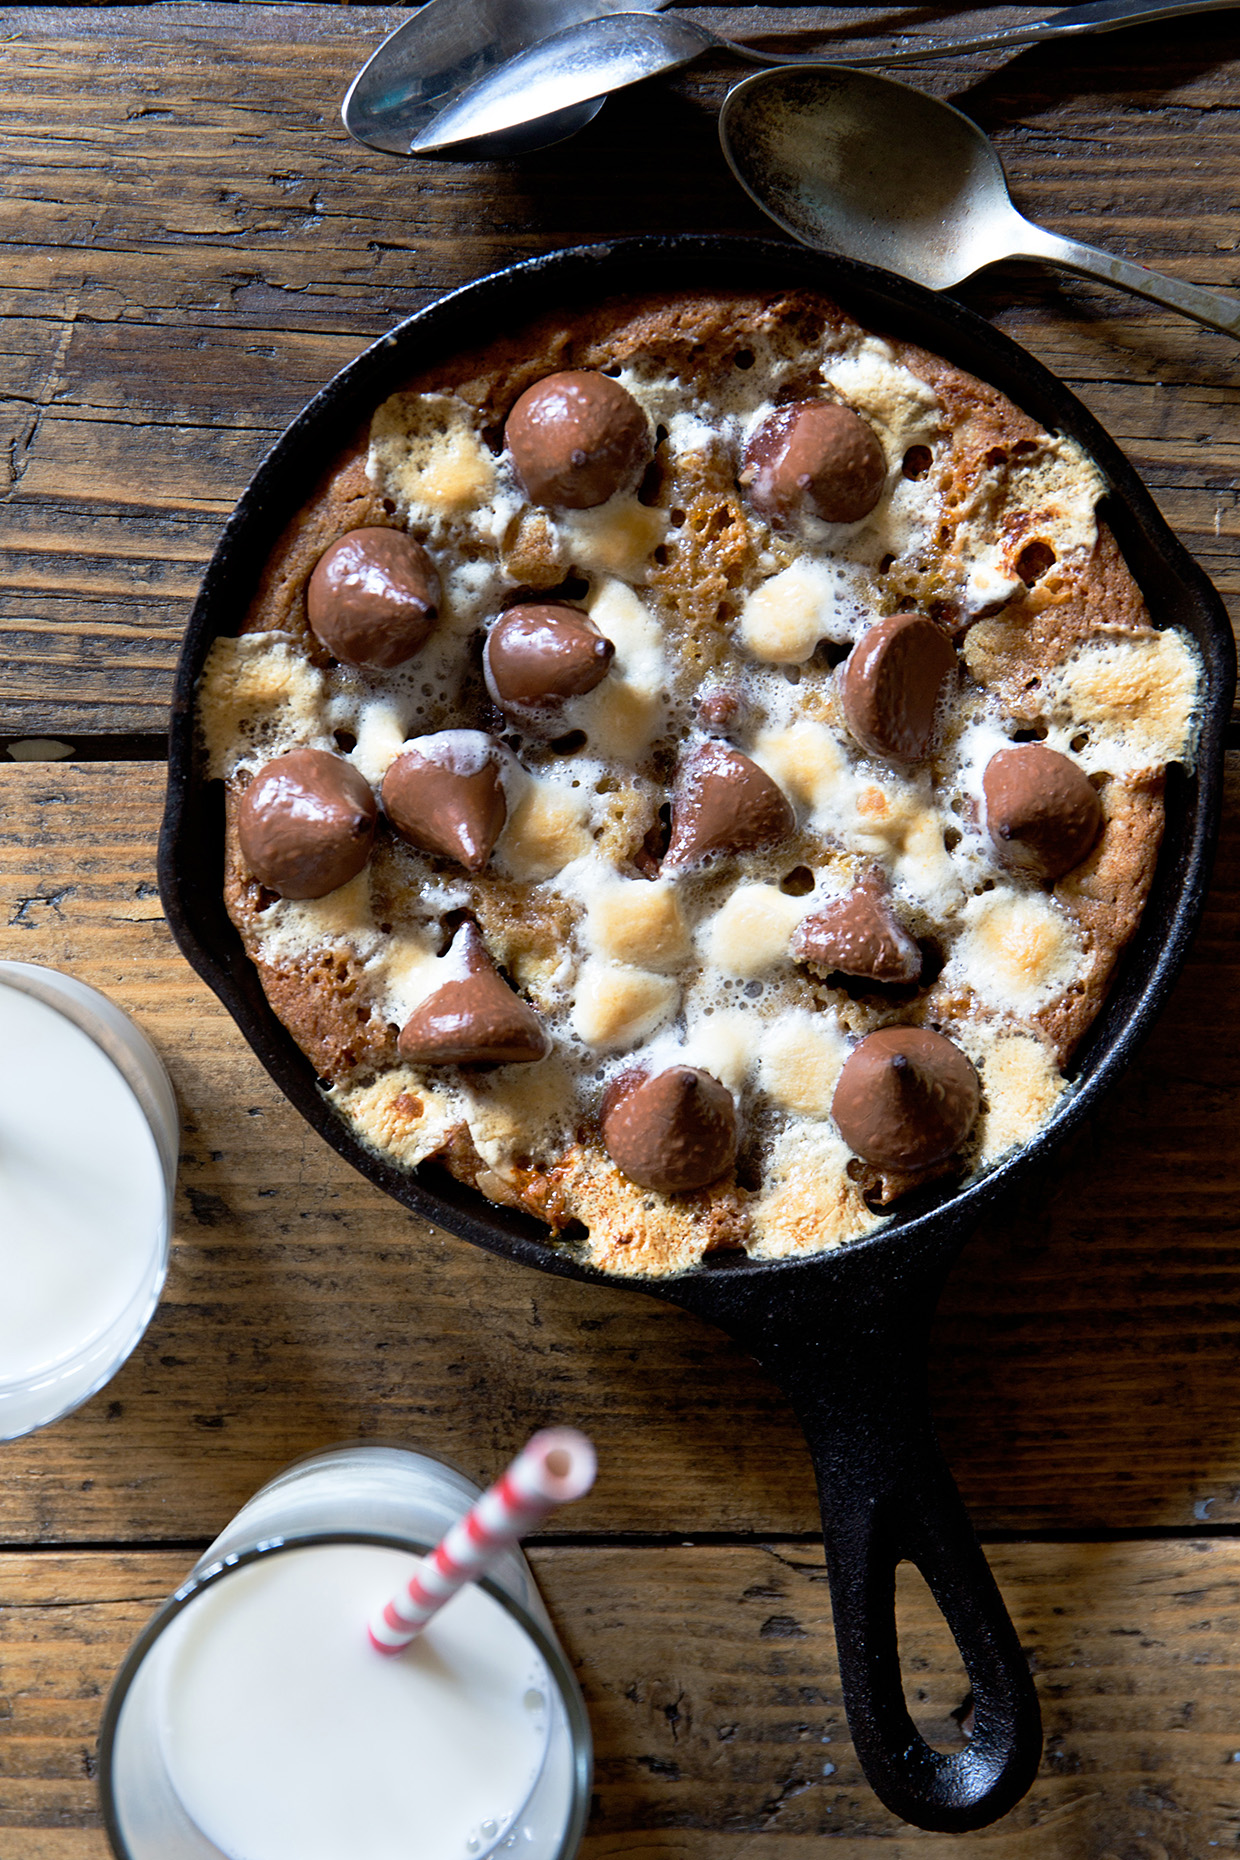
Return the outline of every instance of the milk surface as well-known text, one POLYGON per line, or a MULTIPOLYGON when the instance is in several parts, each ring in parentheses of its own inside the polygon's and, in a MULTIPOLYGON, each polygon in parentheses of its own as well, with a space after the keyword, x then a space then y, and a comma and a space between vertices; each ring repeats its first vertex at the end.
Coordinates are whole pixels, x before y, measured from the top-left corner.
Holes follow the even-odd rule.
POLYGON ((155 1138, 133 1093, 118 1069, 89 1036, 44 1001, 0 984, 0 1319, 0 1387, 54 1370, 108 1330, 143 1293, 158 1272, 165 1234, 167 1190, 155 1138))
POLYGON ((166 1631, 160 1651, 160 1736, 169 1778, 187 1814, 229 1860, 478 1860, 513 1835, 516 1853, 523 1847, 520 1812, 542 1768, 547 1748, 551 1679, 533 1643, 506 1610, 476 1586, 463 1589, 403 1654, 384 1658, 369 1643, 366 1621, 409 1579, 418 1558, 375 1544, 335 1544, 296 1548, 267 1555, 207 1587, 166 1631))

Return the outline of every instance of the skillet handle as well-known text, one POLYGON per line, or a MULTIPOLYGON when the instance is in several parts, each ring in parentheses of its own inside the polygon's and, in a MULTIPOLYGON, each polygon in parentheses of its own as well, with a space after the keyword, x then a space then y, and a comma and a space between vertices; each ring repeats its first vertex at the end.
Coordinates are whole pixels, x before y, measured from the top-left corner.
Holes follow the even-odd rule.
POLYGON ((940 1255, 904 1269, 896 1283, 877 1286, 863 1261, 838 1254, 821 1286, 769 1284, 761 1301, 692 1301, 749 1349, 783 1386, 805 1430, 817 1477, 844 1703, 854 1747, 870 1785, 892 1812, 924 1829, 963 1834, 1001 1818, 1027 1791, 1037 1772, 1042 1746, 1040 1711, 1027 1661, 933 1431, 925 1367, 926 1333, 949 1260, 940 1255), (949 1755, 936 1751, 922 1738, 906 1709, 895 1620, 895 1571, 905 1559, 920 1569, 956 1641, 972 1687, 975 1726, 966 1747, 949 1755))
POLYGON ((1024 1795, 1036 1775, 1042 1747, 1040 1712, 1030 1672, 1009 1615, 934 1435, 924 1386, 909 1400, 899 1429, 867 1427, 863 1416, 834 1413, 825 1427, 821 1415, 802 1414, 816 1467, 823 1515, 824 1541, 845 1706, 854 1746, 874 1792, 898 1815, 919 1827, 955 1833, 981 1828, 1001 1817, 1024 1795), (904 1699, 895 1618, 895 1572, 903 1559, 919 1568, 955 1639, 971 1683, 974 1712, 972 1737, 963 1749, 946 1755, 930 1747, 915 1728, 904 1699))

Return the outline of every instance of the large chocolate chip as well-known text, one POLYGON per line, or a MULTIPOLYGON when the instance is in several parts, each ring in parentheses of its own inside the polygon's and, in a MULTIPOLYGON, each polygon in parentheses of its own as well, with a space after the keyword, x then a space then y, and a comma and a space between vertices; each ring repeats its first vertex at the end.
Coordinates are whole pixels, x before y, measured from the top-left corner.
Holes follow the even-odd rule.
POLYGON ((384 810, 400 836, 417 849, 454 859, 472 874, 483 869, 505 824, 507 812, 502 776, 503 750, 493 738, 479 731, 451 730, 413 739, 390 765, 381 788, 384 810))
POLYGON ((795 813, 777 784, 755 762, 722 741, 708 741, 690 753, 681 764, 673 797, 671 835, 663 870, 692 866, 714 853, 733 853, 770 846, 794 830, 795 813))
POLYGON ((428 637, 436 620, 439 585, 435 568, 422 546, 402 531, 383 528, 361 528, 338 538, 318 561, 306 592, 310 628, 334 656, 347 664, 390 670, 416 654, 428 637))
POLYGON ((458 964, 461 974, 438 988, 416 1008, 399 1035, 397 1045, 401 1057, 410 1063, 427 1066, 531 1063, 547 1056, 553 1042, 535 1012, 506 984, 490 960, 476 926, 466 922, 456 934, 448 959, 458 964))
POLYGON ((1055 880, 1080 862, 1093 847, 1103 823, 1100 798, 1076 762, 1040 744, 1023 744, 998 752, 987 765, 983 778, 987 830, 1001 864, 1043 879, 1055 880))
POLYGON ((952 1041, 928 1029, 889 1027, 868 1036, 855 1048, 844 1065, 833 1097, 832 1114, 845 1140, 857 1155, 878 1168, 908 1175, 942 1162, 959 1148, 975 1122, 980 1104, 980 1083, 971 1062, 952 1041))
POLYGON ((645 414, 627 390, 611 377, 590 371, 570 370, 547 376, 520 395, 507 420, 504 436, 523 490, 534 505, 582 509, 598 506, 620 491, 634 486, 650 455, 650 432, 645 414))
POLYGON ((668 1195, 706 1187, 731 1167, 736 1153, 736 1113, 731 1093, 707 1071, 685 1065, 675 1065, 655 1075, 629 1074, 605 1096, 600 1118, 604 1145, 623 1173, 639 1185, 668 1195))
POLYGON ((916 981, 922 970, 922 954, 918 945, 895 917, 886 885, 876 872, 867 872, 852 891, 803 919, 794 933, 791 946, 794 957, 825 973, 836 972, 890 984, 906 984, 916 981))
POLYGON ((754 507, 771 521, 788 524, 804 511, 832 523, 856 522, 870 513, 878 502, 886 479, 886 458, 873 429, 851 409, 827 400, 807 400, 779 408, 764 421, 746 444, 740 481, 754 507))
POLYGON ((484 673, 488 690, 500 709, 521 722, 531 713, 545 712, 553 720, 566 699, 592 691, 606 676, 616 648, 578 610, 559 603, 517 605, 504 613, 490 630, 484 653, 484 673))
POLYGON ((378 809, 371 789, 359 772, 345 759, 320 749, 300 748, 273 759, 263 767, 242 795, 237 818, 240 851, 258 881, 287 899, 309 899, 324 896, 357 875, 368 861, 378 809))
POLYGON ((932 620, 916 614, 903 612, 886 618, 867 629, 855 646, 843 670, 841 694, 845 719, 851 733, 865 749, 883 758, 911 764, 925 760, 932 746, 938 705, 948 679, 956 667, 956 654, 950 640, 932 620))

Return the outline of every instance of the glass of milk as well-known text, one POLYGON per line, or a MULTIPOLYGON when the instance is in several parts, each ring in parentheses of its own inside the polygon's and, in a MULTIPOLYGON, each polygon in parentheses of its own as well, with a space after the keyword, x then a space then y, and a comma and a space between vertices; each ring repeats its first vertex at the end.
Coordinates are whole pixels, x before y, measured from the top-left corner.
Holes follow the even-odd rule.
POLYGON ((123 1012, 95 990, 59 972, 17 961, 0 964, 0 1218, 0 1439, 15 1438, 77 1407, 111 1378, 139 1342, 157 1303, 166 1273, 179 1132, 174 1094, 156 1051, 123 1012))
POLYGON ((369 1643, 368 1620, 407 1581, 417 1562, 476 1501, 480 1489, 440 1458, 391 1446, 356 1445, 316 1454, 283 1472, 245 1505, 135 1642, 115 1682, 100 1732, 100 1775, 105 1823, 116 1860, 501 1860, 572 1860, 588 1815, 593 1753, 584 1703, 520 1550, 507 1551, 488 1577, 461 1590, 400 1655, 384 1657, 369 1643))

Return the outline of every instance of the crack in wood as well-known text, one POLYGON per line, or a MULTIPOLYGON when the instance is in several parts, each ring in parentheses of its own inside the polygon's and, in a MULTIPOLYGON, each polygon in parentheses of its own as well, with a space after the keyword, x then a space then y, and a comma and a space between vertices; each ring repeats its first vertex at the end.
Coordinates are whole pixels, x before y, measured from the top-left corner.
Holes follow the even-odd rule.
POLYGON ((0 502, 9 501, 16 495, 26 472, 38 436, 44 413, 64 379, 64 365, 73 335, 80 301, 81 286, 69 296, 67 312, 62 315, 60 333, 56 348, 38 391, 32 403, 36 409, 35 416, 18 450, 17 442, 10 442, 7 468, 8 484, 0 495, 0 502))
POLYGON ((15 899, 16 908, 8 919, 9 926, 32 929, 38 926, 39 920, 29 913, 41 908, 49 909, 59 917, 64 916, 60 906, 64 900, 74 894, 77 888, 73 885, 65 885, 53 891, 41 891, 35 894, 15 899))

